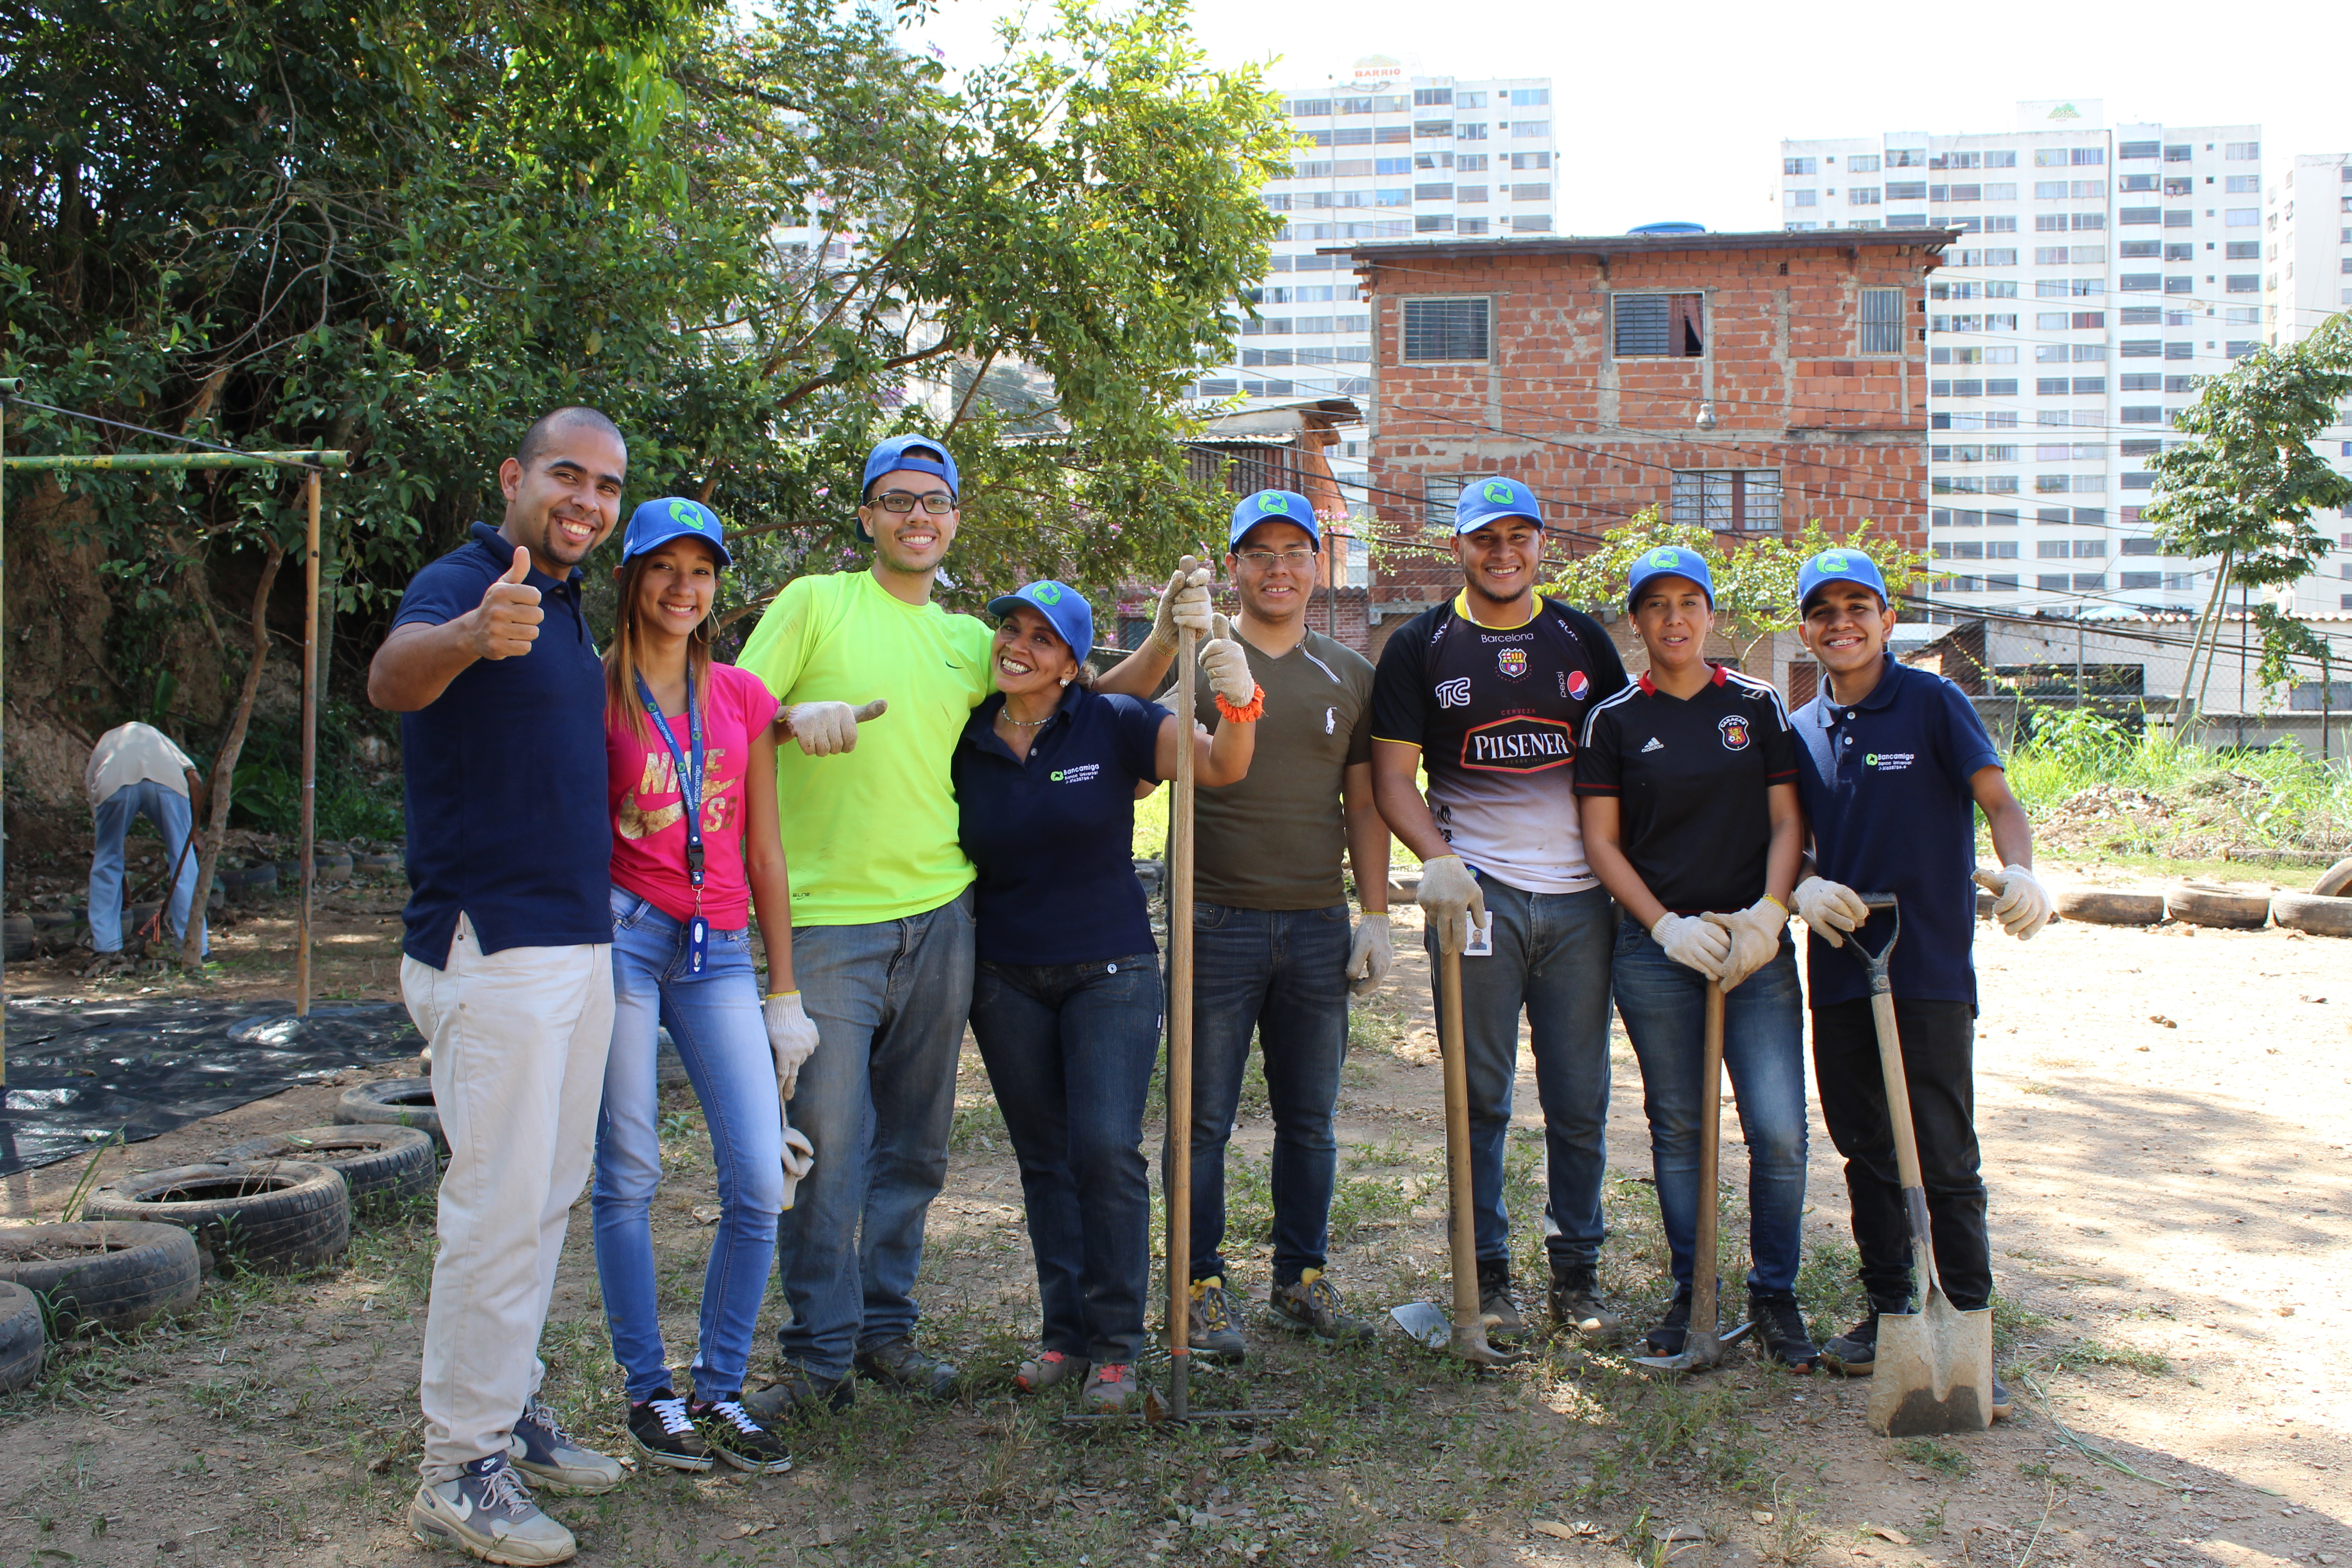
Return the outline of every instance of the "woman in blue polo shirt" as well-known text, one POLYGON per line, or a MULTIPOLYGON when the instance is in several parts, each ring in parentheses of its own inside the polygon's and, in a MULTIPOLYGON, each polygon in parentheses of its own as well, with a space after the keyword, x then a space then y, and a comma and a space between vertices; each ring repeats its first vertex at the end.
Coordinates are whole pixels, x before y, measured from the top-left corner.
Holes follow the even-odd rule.
POLYGON ((1769 1357, 1804 1371, 1818 1359, 1795 1300, 1807 1144, 1800 990, 1787 908, 1802 854, 1795 738, 1774 688, 1704 658, 1713 619, 1711 574, 1693 551, 1664 546, 1640 556, 1630 576, 1628 605, 1650 658, 1647 672, 1589 714, 1575 778, 1586 849, 1594 872, 1624 910, 1612 958, 1612 991, 1642 1068, 1656 1184, 1677 1289, 1666 1318, 1646 1336, 1654 1354, 1679 1354, 1688 1332, 1695 1268, 1701 1101, 1704 1018, 1707 985, 1726 990, 1724 1054, 1750 1161, 1749 1309, 1769 1357))
POLYGON ((963 848, 975 867, 977 968, 971 1022, 1018 1159, 1044 1311, 1043 1347, 1019 1369, 1018 1384, 1029 1393, 1083 1377, 1087 1402, 1097 1409, 1122 1409, 1135 1397, 1149 1276, 1149 1185, 1140 1124, 1160 1033, 1162 991, 1145 900, 1132 868, 1133 803, 1176 772, 1180 744, 1194 743, 1199 783, 1226 785, 1247 774, 1261 701, 1240 646, 1223 637, 1202 644, 1200 656, 1223 718, 1214 736, 1186 735, 1177 718, 1157 703, 1090 690, 1091 609, 1075 589, 1046 580, 990 603, 1002 620, 991 651, 995 693, 972 711, 953 761, 963 848))

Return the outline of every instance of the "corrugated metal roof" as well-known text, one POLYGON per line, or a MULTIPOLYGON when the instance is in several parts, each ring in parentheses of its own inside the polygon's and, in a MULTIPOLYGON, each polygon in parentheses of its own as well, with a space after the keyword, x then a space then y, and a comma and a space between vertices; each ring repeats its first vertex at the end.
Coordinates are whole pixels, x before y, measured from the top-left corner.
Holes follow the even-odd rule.
POLYGON ((1352 255, 1381 262, 1415 257, 1481 258, 1504 255, 1608 256, 1694 251, 1919 247, 1939 249, 1960 239, 1964 231, 1955 228, 1932 227, 1897 229, 1790 231, 1787 230, 1660 236, 1622 235, 1548 237, 1498 237, 1472 240, 1459 238, 1381 242, 1318 247, 1318 254, 1352 255))

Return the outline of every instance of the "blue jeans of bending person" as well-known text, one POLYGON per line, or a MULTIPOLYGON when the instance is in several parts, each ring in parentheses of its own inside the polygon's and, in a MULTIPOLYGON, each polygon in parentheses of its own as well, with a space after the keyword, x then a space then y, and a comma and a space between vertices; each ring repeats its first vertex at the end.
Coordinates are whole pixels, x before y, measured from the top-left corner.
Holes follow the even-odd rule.
MULTIPOLYGON (((135 817, 143 816, 155 826, 162 840, 166 874, 176 859, 180 869, 172 888, 163 927, 175 938, 184 937, 198 876, 198 849, 192 845, 181 855, 192 830, 192 808, 188 797, 154 781, 143 780, 125 785, 99 804, 94 812, 94 852, 88 885, 88 914, 94 951, 115 953, 122 949, 121 913, 126 834, 135 817)), ((200 951, 208 952, 208 932, 205 934, 200 951)))
MULTIPOLYGON (((1610 1075, 1608 1026, 1612 928, 1609 895, 1598 886, 1565 895, 1526 892, 1478 871, 1478 879, 1493 924, 1493 955, 1461 959, 1476 1255, 1482 1262, 1510 1258, 1508 1219, 1502 1198, 1506 1140, 1512 1114, 1520 1016, 1527 1017, 1546 1135, 1548 1200, 1547 1251, 1553 1268, 1595 1263, 1606 1231, 1601 1205, 1610 1075)), ((1443 985, 1434 930, 1423 939, 1432 960, 1433 985, 1443 985)))
POLYGON ((1044 1348, 1105 1363, 1133 1363, 1143 1349, 1150 1268, 1150 1186, 1148 1163, 1141 1151, 1142 1118, 1161 1032, 1161 994, 1156 953, 1146 952, 1108 962, 1064 965, 978 964, 970 1021, 1017 1158, 1042 1300, 1044 1348))
MULTIPOLYGON (((1724 1058, 1749 1161, 1749 1291, 1779 1296, 1792 1292, 1800 1263, 1808 1139, 1801 991, 1793 942, 1784 931, 1776 956, 1726 995, 1724 1058)), ((1706 1088, 1702 1082, 1706 977, 1672 959, 1637 921, 1626 918, 1618 928, 1612 982, 1615 999, 1642 1069, 1657 1192, 1677 1288, 1691 1286, 1699 1187, 1700 1121, 1706 1088)))
POLYGON ((911 1335, 920 1310, 911 1293, 919 1272, 928 1207, 945 1180, 959 1051, 971 1004, 974 970, 972 894, 969 887, 956 900, 912 917, 855 925, 797 927, 793 934, 793 971, 821 1043, 800 1071, 790 1115, 814 1145, 814 1163, 778 1229, 780 1280, 793 1316, 778 1335, 784 1356, 819 1378, 845 1376, 856 1352, 911 1335))
POLYGON ((1352 932, 1346 905, 1274 912, 1201 902, 1194 905, 1193 1101, 1191 1161, 1191 1273, 1194 1279, 1225 1276, 1224 1154, 1234 1126, 1253 1037, 1260 1042, 1275 1135, 1272 1161, 1273 1284, 1295 1283, 1304 1270, 1323 1268, 1336 1171, 1335 1111, 1347 1044, 1349 994, 1345 973, 1352 932))
POLYGON ((710 932, 703 973, 687 973, 687 926, 633 892, 613 889, 614 1021, 598 1123, 593 1205, 596 1263, 615 1358, 633 1402, 674 1385, 659 1326, 648 1207, 661 1180, 656 1073, 657 1028, 667 1026, 704 1112, 717 1168, 719 1211, 704 1281, 692 1381, 700 1398, 740 1392, 767 1287, 782 1198, 782 1117, 748 930, 710 932))

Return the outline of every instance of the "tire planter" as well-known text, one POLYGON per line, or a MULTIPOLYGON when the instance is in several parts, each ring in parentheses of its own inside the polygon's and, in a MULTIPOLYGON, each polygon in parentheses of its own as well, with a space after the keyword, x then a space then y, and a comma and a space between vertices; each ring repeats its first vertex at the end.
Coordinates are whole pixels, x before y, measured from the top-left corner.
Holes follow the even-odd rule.
POLYGON ((351 880, 354 868, 354 858, 347 853, 334 856, 320 855, 314 858, 314 882, 335 882, 351 880))
POLYGON ((2072 890, 2056 895, 2053 905, 2058 915, 2065 920, 2113 926, 2149 926, 2160 923, 2166 919, 2167 902, 2164 893, 2102 890, 2072 890))
POLYGON ((448 1146, 435 1103, 430 1078, 399 1078, 360 1084, 343 1091, 334 1110, 334 1121, 343 1125, 414 1127, 426 1132, 444 1153, 448 1146))
POLYGON ((403 860, 394 855, 358 855, 353 858, 353 869, 359 873, 372 875, 396 874, 404 869, 403 860))
POLYGON ((436 1193, 440 1176, 436 1145, 430 1133, 415 1127, 337 1125, 299 1130, 247 1140, 221 1150, 210 1158, 219 1163, 290 1161, 325 1165, 342 1176, 354 1215, 381 1211, 436 1193))
POLYGON ((257 866, 224 869, 217 874, 216 879, 226 893, 233 897, 258 896, 275 890, 278 878, 278 868, 275 863, 264 863, 257 866))
POLYGON ((2271 912, 2273 921, 2281 927, 2307 933, 2337 937, 2352 937, 2352 896, 2331 897, 2283 891, 2271 897, 2271 912))
POLYGON ((13 1392, 27 1386, 37 1379, 41 1368, 46 1342, 43 1316, 38 1299, 20 1286, 0 1282, 0 1392, 13 1392))
POLYGON ((196 1301, 203 1270, 202 1255, 192 1235, 176 1226, 148 1223, 84 1223, 0 1227, 0 1281, 30 1290, 47 1305, 53 1332, 59 1340, 96 1329, 122 1333, 162 1313, 184 1310, 196 1301), (28 1258, 26 1251, 63 1253, 63 1257, 28 1258))
POLYGON ((2259 929, 2267 922, 2271 901, 2269 894, 2239 892, 2208 885, 2188 884, 2167 890, 2165 898, 2167 914, 2173 920, 2205 926, 2232 929, 2259 929))
POLYGON ((2311 890, 2313 894, 2330 897, 2352 895, 2352 857, 2336 861, 2319 878, 2311 890))
POLYGON ((324 1265, 341 1256, 349 1245, 351 1206, 342 1177, 328 1166, 294 1161, 257 1161, 174 1167, 125 1177, 93 1194, 84 1212, 98 1220, 138 1220, 176 1225, 190 1232, 207 1258, 207 1271, 237 1269, 260 1273, 283 1273, 324 1265))

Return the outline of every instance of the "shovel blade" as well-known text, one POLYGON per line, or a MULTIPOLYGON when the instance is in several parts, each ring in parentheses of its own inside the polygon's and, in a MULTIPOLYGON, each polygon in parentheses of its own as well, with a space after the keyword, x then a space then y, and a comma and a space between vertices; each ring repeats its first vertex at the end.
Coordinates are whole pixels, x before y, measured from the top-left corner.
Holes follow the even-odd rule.
POLYGON ((1900 1437, 1987 1430, 1992 1422, 1992 1327, 1990 1308, 1964 1311, 1955 1307, 1938 1288, 1930 1288, 1920 1312, 1880 1316, 1867 1418, 1870 1428, 1881 1436, 1900 1437))
POLYGON ((1728 1349, 1749 1336, 1753 1330, 1752 1322, 1744 1321, 1732 1329, 1717 1334, 1692 1331, 1686 1339, 1686 1350, 1674 1356, 1638 1356, 1627 1358, 1632 1364, 1656 1370, 1677 1372, 1711 1370, 1722 1363, 1728 1349))
POLYGON ((1444 1351, 1451 1339, 1451 1325, 1447 1317, 1440 1309, 1427 1302, 1413 1301, 1392 1308, 1390 1316, 1403 1331, 1431 1350, 1444 1351))

